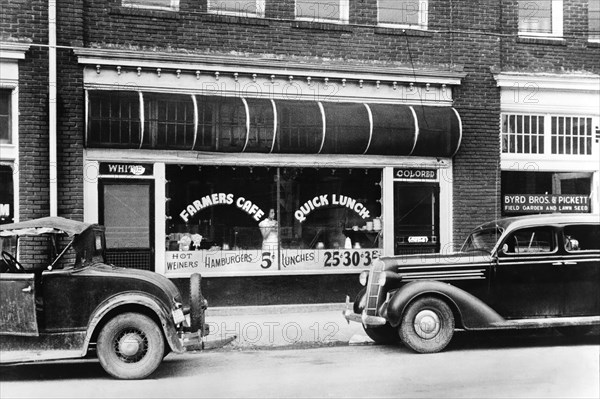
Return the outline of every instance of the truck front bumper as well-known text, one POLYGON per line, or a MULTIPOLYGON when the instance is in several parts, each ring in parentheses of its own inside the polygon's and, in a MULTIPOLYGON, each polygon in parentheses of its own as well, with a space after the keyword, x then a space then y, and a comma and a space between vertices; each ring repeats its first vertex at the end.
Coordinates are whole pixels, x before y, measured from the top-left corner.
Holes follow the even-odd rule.
POLYGON ((365 310, 360 314, 356 313, 355 314, 351 308, 349 297, 347 295, 346 300, 346 308, 343 312, 344 317, 348 323, 351 321, 362 323, 363 327, 376 327, 384 325, 388 322, 384 317, 371 315, 367 315, 365 310))

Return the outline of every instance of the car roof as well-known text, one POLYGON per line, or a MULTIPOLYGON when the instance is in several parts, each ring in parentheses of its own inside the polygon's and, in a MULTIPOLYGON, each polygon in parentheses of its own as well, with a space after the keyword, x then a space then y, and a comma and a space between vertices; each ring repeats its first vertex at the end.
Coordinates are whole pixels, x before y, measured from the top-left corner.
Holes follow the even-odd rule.
POLYGON ((13 236, 36 236, 44 234, 66 234, 69 236, 78 235, 80 234, 92 226, 92 224, 76 221, 61 217, 45 217, 27 221, 8 224, 0 225, 0 237, 13 236))
POLYGON ((499 227, 505 230, 526 227, 532 227, 546 225, 558 225, 576 223, 600 223, 600 214, 582 213, 576 213, 560 214, 541 214, 500 218, 480 225, 475 228, 475 230, 480 230, 499 227))

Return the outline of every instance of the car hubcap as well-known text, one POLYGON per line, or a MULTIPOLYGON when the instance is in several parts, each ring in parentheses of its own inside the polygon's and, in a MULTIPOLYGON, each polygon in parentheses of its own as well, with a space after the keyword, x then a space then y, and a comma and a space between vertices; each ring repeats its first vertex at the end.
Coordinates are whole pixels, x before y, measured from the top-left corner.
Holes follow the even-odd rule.
POLYGON ((421 310, 416 316, 414 322, 414 327, 416 334, 420 337, 424 339, 430 339, 434 337, 439 333, 441 326, 439 316, 434 312, 430 310, 421 310))
POLYGON ((140 360, 145 355, 147 347, 145 337, 140 332, 132 331, 126 331, 118 337, 115 343, 117 353, 121 359, 127 362, 135 362, 140 360))

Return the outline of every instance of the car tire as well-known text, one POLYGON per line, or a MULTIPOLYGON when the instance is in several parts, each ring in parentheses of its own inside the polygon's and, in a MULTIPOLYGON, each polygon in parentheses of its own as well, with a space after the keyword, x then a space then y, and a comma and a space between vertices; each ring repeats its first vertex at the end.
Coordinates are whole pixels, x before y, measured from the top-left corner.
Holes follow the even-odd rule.
POLYGON ((399 335, 397 330, 387 323, 386 325, 379 327, 364 327, 365 333, 377 344, 384 345, 388 345, 397 343, 400 339, 399 335))
POLYGON ((107 373, 119 379, 143 379, 156 370, 162 361, 165 350, 164 338, 160 327, 148 316, 137 313, 123 313, 108 321, 99 334, 97 344, 97 353, 100 363, 107 373))
POLYGON ((399 329, 399 334, 402 341, 405 345, 417 352, 422 353, 434 353, 443 350, 448 344, 452 338, 454 332, 455 322, 452 310, 443 300, 433 297, 423 297, 418 299, 409 305, 404 314, 399 329))
POLYGON ((190 328, 193 333, 203 329, 205 316, 204 312, 205 304, 205 300, 202 294, 201 289, 201 275, 197 273, 193 273, 190 278, 190 328))

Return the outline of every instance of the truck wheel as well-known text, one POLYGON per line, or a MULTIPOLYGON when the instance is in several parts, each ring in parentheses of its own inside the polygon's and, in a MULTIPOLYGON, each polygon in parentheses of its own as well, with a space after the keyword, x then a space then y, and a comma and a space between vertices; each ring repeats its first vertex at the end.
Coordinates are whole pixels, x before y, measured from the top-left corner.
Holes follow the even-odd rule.
POLYGON ((205 300, 201 292, 201 275, 197 273, 193 273, 190 278, 190 326, 192 332, 196 332, 203 328, 205 315, 204 310, 206 306, 205 304, 205 300))
POLYGON ((453 336, 455 323, 454 317, 452 311, 444 301, 434 297, 423 297, 410 304, 405 312, 399 327, 400 338, 404 344, 419 353, 432 353, 441 351, 447 346, 453 336))
POLYGON ((397 331, 391 325, 387 324, 380 327, 364 327, 365 333, 377 344, 385 345, 397 343, 400 339, 397 331))
POLYGON ((125 313, 112 318, 102 329, 97 340, 97 353, 100 363, 107 373, 119 379, 141 379, 146 377, 156 370, 162 360, 165 351, 163 334, 159 326, 147 316, 137 313, 125 313))

